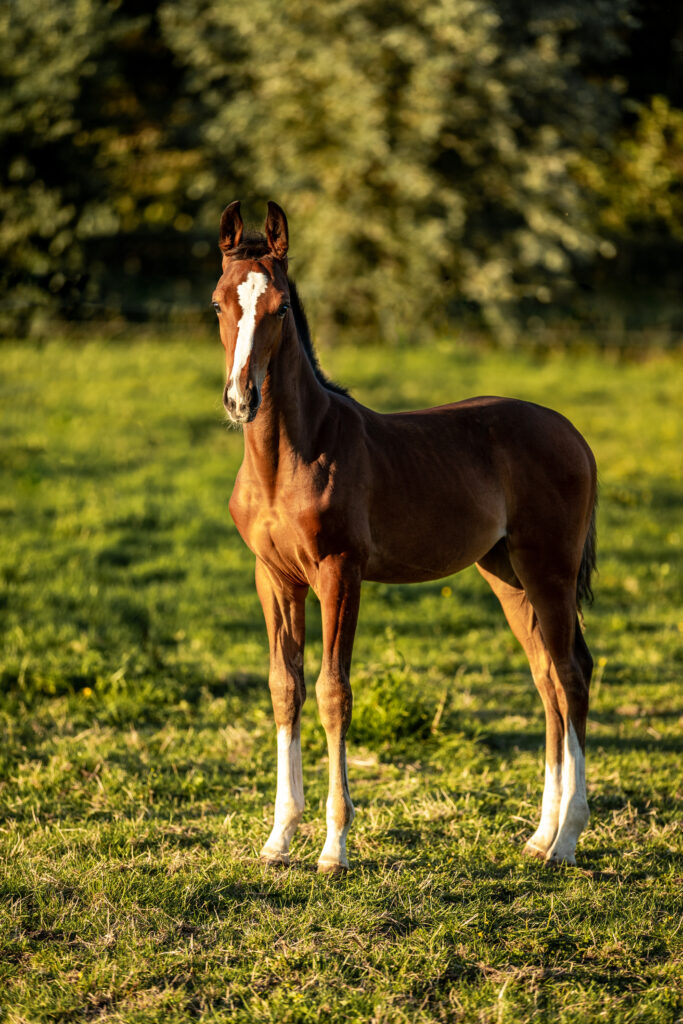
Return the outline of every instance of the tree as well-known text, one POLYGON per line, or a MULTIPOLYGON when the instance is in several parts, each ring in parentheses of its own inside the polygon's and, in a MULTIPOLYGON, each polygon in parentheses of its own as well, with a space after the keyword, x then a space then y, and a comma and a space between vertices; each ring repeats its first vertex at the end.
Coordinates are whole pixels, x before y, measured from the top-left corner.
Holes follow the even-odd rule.
POLYGON ((142 3, 99 3, 94 0, 15 0, 0 11, 0 60, 3 87, 0 100, 0 244, 2 271, 0 278, 0 328, 6 332, 46 332, 56 317, 147 316, 178 289, 189 261, 188 244, 201 191, 191 191, 202 176, 202 153, 197 149, 196 125, 180 85, 182 74, 157 31, 154 0, 145 9, 142 3))
MULTIPOLYGON (((382 0, 291 0, 252 0, 247 6, 216 0, 15 0, 0 11, 0 251, 0 329, 46 332, 55 318, 166 318, 203 307, 216 266, 214 249, 220 208, 238 196, 259 220, 269 197, 284 205, 291 219, 293 268, 318 326, 330 336, 344 325, 396 339, 472 310, 505 335, 513 320, 572 293, 578 277, 588 282, 604 269, 595 254, 634 253, 645 237, 680 247, 680 110, 645 95, 655 77, 639 73, 627 53, 641 44, 630 0, 399 0, 387 6, 382 0), (619 70, 635 75, 641 113, 629 115, 619 70)), ((664 36, 674 15, 659 1, 638 11, 664 36)), ((666 81, 680 80, 672 44, 666 81)))
POLYGON ((49 306, 52 295, 70 289, 83 272, 82 254, 75 237, 81 212, 69 186, 69 167, 63 165, 64 140, 73 138, 80 128, 74 112, 84 84, 94 74, 94 58, 103 45, 109 11, 92 0, 71 0, 55 5, 47 0, 18 0, 0 10, 0 63, 3 87, 0 91, 0 212, 2 216, 0 236, 3 258, 3 300, 0 315, 11 326, 37 316, 49 306))
POLYGON ((204 146, 217 172, 225 167, 224 201, 237 197, 228 190, 240 179, 248 183, 248 198, 259 204, 272 197, 283 204, 291 215, 296 273, 326 330, 349 321, 393 336, 421 322, 439 323, 458 300, 476 304, 500 327, 520 300, 549 301, 554 290, 568 283, 572 261, 592 256, 599 244, 575 169, 580 152, 615 121, 619 109, 613 89, 594 70, 622 47, 618 32, 628 18, 628 3, 510 4, 479 0, 400 0, 389 6, 378 0, 298 0, 285 6, 274 0, 253 0, 248 6, 195 0, 163 4, 160 17, 170 46, 193 71, 192 86, 205 104, 204 146))

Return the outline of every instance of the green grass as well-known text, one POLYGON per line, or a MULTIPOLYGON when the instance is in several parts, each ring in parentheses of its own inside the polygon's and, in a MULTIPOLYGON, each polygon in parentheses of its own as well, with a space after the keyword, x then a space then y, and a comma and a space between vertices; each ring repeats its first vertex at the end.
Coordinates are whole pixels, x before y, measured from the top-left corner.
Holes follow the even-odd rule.
POLYGON ((0 1016, 10 1022, 87 1021, 431 1022, 435 1021, 670 1022, 681 1014, 681 609, 676 557, 680 546, 681 439, 678 424, 683 362, 672 355, 626 365, 593 354, 546 357, 484 352, 448 343, 413 351, 341 350, 325 354, 325 367, 367 403, 385 409, 431 404, 479 393, 504 393, 546 403, 569 415, 593 445, 601 471, 600 562, 596 605, 587 613, 587 639, 597 660, 587 762, 592 821, 579 844, 577 868, 554 872, 521 856, 521 845, 538 820, 543 772, 543 716, 526 664, 493 597, 474 569, 439 583, 413 587, 365 586, 354 660, 355 715, 350 738, 350 779, 357 815, 349 844, 354 871, 337 881, 313 871, 324 835, 325 749, 312 692, 320 656, 319 611, 311 597, 306 667, 311 695, 304 711, 304 759, 308 806, 290 870, 272 873, 258 863, 257 852, 269 832, 275 781, 275 744, 268 699, 266 637, 254 588, 252 559, 230 523, 226 503, 241 456, 241 435, 222 426, 220 347, 159 341, 128 348, 104 343, 1 348, 0 547, 2 627, 0 729, 0 1016))

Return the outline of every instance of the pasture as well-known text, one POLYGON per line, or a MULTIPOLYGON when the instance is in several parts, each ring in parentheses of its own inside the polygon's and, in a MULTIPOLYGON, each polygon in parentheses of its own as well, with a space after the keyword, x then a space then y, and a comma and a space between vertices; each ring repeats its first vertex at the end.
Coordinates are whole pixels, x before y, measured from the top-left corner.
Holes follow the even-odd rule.
POLYGON ((267 640, 253 581, 253 561, 228 518, 227 501, 241 457, 242 437, 222 424, 222 354, 216 337, 212 345, 199 340, 2 346, 1 398, 0 569, 2 624, 0 723, 0 1015, 10 1022, 326 1022, 547 1021, 674 1022, 681 1015, 681 661, 680 540, 682 360, 673 354, 627 363, 588 352, 545 356, 480 350, 450 340, 412 350, 344 349, 322 353, 322 366, 366 404, 385 410, 436 404, 475 394, 506 394, 550 405, 569 416, 594 447, 601 477, 596 604, 586 610, 587 638, 596 662, 588 737, 587 777, 592 819, 576 850, 578 867, 554 871, 520 854, 538 820, 543 779, 543 711, 522 654, 489 588, 473 569, 443 581, 412 587, 365 584, 353 663, 354 717, 349 736, 350 782, 356 813, 348 847, 353 872, 336 880, 314 871, 325 829, 326 749, 312 693, 320 658, 319 610, 310 596, 305 666, 309 692, 302 729, 307 807, 289 870, 266 869, 256 859, 271 826, 277 756, 267 686, 267 640))

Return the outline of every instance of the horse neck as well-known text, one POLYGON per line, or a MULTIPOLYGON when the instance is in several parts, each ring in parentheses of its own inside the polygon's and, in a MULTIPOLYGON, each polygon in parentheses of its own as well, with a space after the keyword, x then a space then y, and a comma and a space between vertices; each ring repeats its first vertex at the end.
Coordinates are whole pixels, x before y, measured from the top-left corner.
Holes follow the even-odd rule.
POLYGON ((317 456, 316 439, 321 424, 330 407, 330 395, 317 378, 297 334, 293 316, 289 314, 285 323, 280 346, 270 365, 263 385, 261 406, 253 422, 244 426, 245 460, 264 481, 273 480, 282 464, 291 464, 292 460, 310 462, 317 456))

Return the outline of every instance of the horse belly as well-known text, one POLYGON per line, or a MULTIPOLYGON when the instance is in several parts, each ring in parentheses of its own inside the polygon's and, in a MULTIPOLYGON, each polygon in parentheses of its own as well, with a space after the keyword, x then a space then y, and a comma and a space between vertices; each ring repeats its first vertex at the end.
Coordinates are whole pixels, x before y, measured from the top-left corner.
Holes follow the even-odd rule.
POLYGON ((477 496, 448 489, 431 497, 429 501, 414 501, 410 492, 394 503, 388 502, 373 516, 371 550, 364 578, 380 582, 406 583, 433 580, 458 572, 484 556, 506 532, 506 509, 502 492, 491 483, 480 483, 477 496))

